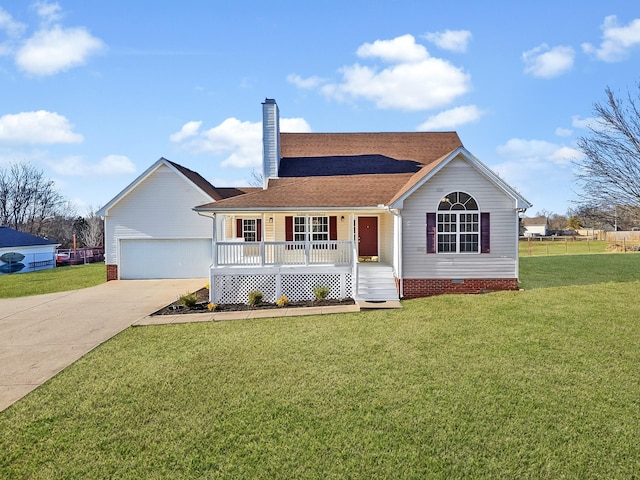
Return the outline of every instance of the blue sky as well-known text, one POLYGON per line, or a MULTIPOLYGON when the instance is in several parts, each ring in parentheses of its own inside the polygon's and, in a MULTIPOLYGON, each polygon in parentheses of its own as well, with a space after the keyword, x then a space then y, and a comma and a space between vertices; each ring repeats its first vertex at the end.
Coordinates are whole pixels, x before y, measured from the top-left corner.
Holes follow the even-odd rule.
POLYGON ((591 120, 593 102, 602 101, 607 85, 622 97, 640 81, 640 5, 629 1, 557 1, 519 2, 331 1, 222 2, 207 0, 140 2, 114 0, 0 1, 0 163, 29 162, 42 170, 83 215, 89 207, 101 207, 161 156, 199 172, 216 186, 244 186, 261 160, 261 101, 275 97, 281 112, 283 131, 343 132, 456 130, 467 148, 533 203, 529 216, 541 210, 564 214, 576 198, 572 160, 580 156, 574 145, 591 120))

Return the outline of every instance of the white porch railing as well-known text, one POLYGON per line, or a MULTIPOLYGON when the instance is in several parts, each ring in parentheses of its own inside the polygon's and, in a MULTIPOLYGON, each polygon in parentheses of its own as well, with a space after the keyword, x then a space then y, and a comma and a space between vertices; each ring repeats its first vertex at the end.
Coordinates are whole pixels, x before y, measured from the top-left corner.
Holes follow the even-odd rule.
POLYGON ((293 265, 351 265, 353 260, 352 249, 352 241, 323 241, 320 242, 214 242, 215 253, 214 258, 214 266, 250 266, 293 265))

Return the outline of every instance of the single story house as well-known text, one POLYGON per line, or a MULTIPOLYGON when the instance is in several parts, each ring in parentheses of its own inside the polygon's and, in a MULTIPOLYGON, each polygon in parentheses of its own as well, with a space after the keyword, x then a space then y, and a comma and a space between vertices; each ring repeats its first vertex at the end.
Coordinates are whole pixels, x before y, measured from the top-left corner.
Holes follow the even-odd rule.
POLYGON ((174 274, 208 277, 212 303, 246 302, 249 290, 261 290, 266 301, 274 301, 283 294, 292 300, 312 299, 314 286, 328 286, 332 298, 354 297, 358 300, 382 301, 447 293, 476 293, 488 290, 517 289, 519 215, 532 205, 466 149, 455 132, 367 133, 280 133, 279 112, 276 102, 268 98, 263 104, 263 188, 227 191, 215 188, 198 175, 167 160, 159 160, 99 212, 105 217, 105 253, 109 279, 162 277, 174 274), (181 262, 188 262, 193 268, 183 270, 181 262), (163 241, 168 247, 158 249, 163 241))
POLYGON ((548 236, 548 220, 546 216, 541 216, 528 218, 528 217, 522 218, 523 235, 527 237, 538 236, 548 236))
POLYGON ((6 226, 0 226, 0 275, 15 273, 22 273, 53 268, 56 266, 55 257, 56 248, 61 244, 40 237, 16 230, 6 226))

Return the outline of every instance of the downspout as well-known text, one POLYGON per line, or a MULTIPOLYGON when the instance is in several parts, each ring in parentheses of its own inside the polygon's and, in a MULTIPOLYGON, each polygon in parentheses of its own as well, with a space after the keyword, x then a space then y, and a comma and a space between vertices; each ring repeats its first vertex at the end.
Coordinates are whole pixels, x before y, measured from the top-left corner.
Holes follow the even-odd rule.
POLYGON ((394 243, 396 246, 394 253, 397 267, 397 271, 399 286, 399 294, 400 298, 403 298, 403 290, 402 261, 402 216, 400 210, 393 210, 387 206, 386 208, 388 212, 392 214, 397 221, 393 223, 397 225, 397 229, 395 232, 395 236, 394 243))
POLYGON ((520 233, 519 229, 520 223, 520 213, 525 213, 527 208, 520 208, 516 207, 516 247, 515 257, 516 261, 515 262, 516 270, 515 272, 516 276, 516 280, 519 284, 519 241, 520 233))

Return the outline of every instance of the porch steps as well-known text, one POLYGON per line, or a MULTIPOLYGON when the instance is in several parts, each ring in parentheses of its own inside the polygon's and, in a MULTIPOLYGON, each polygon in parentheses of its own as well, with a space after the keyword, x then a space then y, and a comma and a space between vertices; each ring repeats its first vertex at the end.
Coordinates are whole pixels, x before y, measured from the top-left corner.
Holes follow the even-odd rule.
POLYGON ((358 287, 356 297, 356 301, 360 302, 368 302, 374 304, 380 302, 398 302, 399 300, 397 289, 392 267, 384 264, 363 262, 358 265, 358 287))

